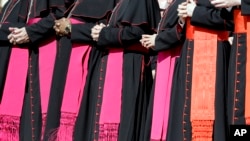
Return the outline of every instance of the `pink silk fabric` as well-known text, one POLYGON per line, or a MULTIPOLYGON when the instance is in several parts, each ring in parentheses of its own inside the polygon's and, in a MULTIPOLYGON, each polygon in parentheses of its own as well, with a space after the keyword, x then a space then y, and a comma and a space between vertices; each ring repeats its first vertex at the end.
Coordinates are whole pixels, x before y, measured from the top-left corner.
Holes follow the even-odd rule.
POLYGON ((174 72, 175 63, 176 59, 179 55, 179 48, 175 48, 177 49, 173 49, 164 51, 158 53, 157 66, 156 72, 154 96, 153 113, 152 123, 151 136, 151 140, 154 141, 159 141, 166 140, 166 138, 168 123, 169 114, 170 102, 171 94, 172 80, 174 72))

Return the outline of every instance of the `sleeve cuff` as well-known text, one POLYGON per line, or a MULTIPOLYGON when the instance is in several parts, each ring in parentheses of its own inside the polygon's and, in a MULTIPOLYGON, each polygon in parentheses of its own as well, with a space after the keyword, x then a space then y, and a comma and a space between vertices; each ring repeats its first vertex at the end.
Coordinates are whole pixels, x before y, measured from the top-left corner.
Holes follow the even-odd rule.
POLYGON ((178 22, 178 24, 183 28, 185 24, 185 21, 180 19, 179 17, 178 22))

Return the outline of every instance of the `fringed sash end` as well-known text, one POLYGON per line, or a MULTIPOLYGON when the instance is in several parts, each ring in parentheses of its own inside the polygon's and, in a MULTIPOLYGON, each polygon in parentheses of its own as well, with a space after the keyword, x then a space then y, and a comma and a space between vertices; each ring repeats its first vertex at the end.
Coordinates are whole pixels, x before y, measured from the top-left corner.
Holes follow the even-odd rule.
POLYGON ((192 121, 192 141, 212 141, 213 130, 213 126, 214 122, 213 120, 199 120, 195 121, 192 121))
POLYGON ((73 139, 74 126, 76 121, 76 114, 70 113, 62 113, 61 115, 60 124, 59 128, 55 130, 54 130, 49 139, 51 141, 72 141, 73 139))
POLYGON ((20 117, 12 116, 1 115, 0 118, 0 140, 3 141, 19 141, 19 131, 20 117))
POLYGON ((100 124, 99 129, 100 130, 99 133, 99 141, 118 141, 118 134, 119 124, 117 123, 107 123, 103 124, 100 124))

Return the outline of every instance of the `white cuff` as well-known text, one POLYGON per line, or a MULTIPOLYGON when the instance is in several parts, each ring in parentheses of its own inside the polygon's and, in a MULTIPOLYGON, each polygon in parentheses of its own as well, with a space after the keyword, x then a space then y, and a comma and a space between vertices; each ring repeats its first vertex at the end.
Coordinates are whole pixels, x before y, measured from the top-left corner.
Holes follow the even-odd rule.
POLYGON ((185 21, 183 21, 179 18, 178 20, 178 24, 183 28, 185 24, 185 21))

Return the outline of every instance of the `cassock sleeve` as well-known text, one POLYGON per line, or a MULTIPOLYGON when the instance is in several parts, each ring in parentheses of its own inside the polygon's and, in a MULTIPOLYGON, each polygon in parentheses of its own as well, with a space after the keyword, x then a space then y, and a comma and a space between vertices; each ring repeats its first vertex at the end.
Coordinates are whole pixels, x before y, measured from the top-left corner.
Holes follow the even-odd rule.
POLYGON ((28 35, 31 42, 35 42, 43 38, 44 38, 45 35, 50 33, 53 32, 54 32, 53 25, 54 27, 55 21, 54 23, 55 20, 63 17, 63 9, 58 9, 54 10, 53 8, 53 11, 47 16, 43 18, 38 22, 29 26, 26 27, 26 30, 28 35))
POLYGON ((123 28, 105 27, 101 30, 97 44, 97 45, 104 46, 124 46, 132 44, 139 41, 141 38, 142 34, 144 34, 145 33, 143 29, 141 27, 137 26, 124 26, 123 28))
POLYGON ((232 21, 229 21, 221 17, 221 10, 214 8, 210 8, 202 6, 196 6, 196 8, 194 10, 193 14, 191 18, 191 24, 195 26, 199 26, 213 29, 218 30, 230 30, 233 26, 233 25, 232 21))
POLYGON ((241 0, 241 10, 243 15, 248 15, 249 17, 250 13, 250 1, 248 0, 241 0))
POLYGON ((233 20, 234 19, 233 16, 233 8, 230 10, 229 10, 225 8, 224 7, 221 11, 221 17, 226 20, 233 20))
POLYGON ((25 23, 3 23, 1 24, 0 33, 0 41, 9 41, 8 38, 7 38, 10 33, 9 28, 10 27, 18 27, 19 28, 25 26, 25 23))
POLYGON ((91 30, 93 26, 94 28, 95 24, 96 23, 86 23, 82 24, 72 24, 71 39, 72 42, 76 42, 79 43, 83 42, 84 43, 88 43, 93 42, 91 35, 91 30))
POLYGON ((151 69, 154 70, 156 69, 157 63, 157 55, 152 55, 150 56, 151 64, 151 69))
POLYGON ((184 35, 182 31, 182 27, 178 24, 177 24, 172 28, 168 28, 161 32, 160 31, 156 37, 155 42, 155 48, 154 46, 153 50, 158 52, 159 51, 165 50, 175 46, 176 45, 183 39, 184 35))

